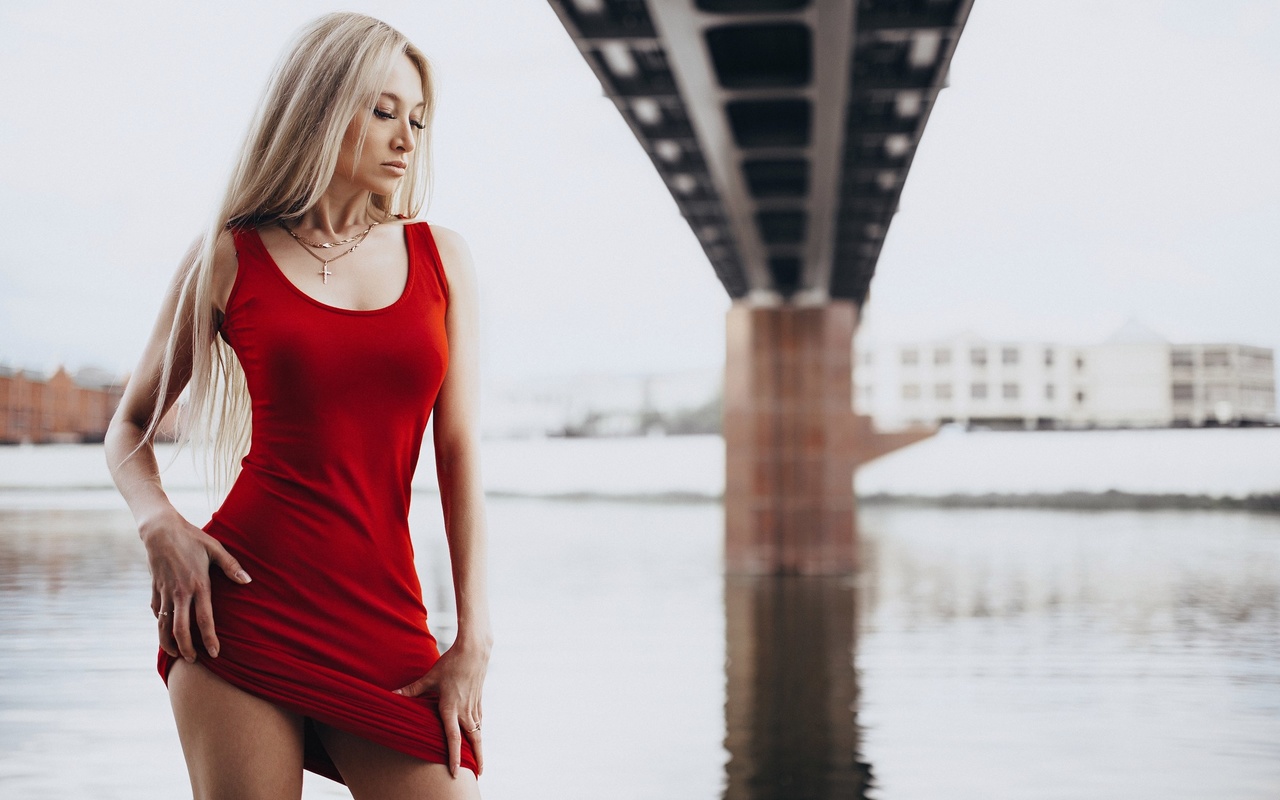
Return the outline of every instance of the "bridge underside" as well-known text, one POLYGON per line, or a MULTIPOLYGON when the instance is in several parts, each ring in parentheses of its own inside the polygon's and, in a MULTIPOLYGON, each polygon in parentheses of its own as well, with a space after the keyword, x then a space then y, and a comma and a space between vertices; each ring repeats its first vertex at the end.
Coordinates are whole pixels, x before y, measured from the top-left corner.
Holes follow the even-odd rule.
POLYGON ((856 566, 852 477, 855 465, 922 436, 888 437, 874 433, 852 407, 852 336, 918 143, 947 73, 973 0, 548 0, 662 177, 735 305, 729 314, 725 389, 726 489, 726 568, 737 573, 843 574, 856 566))
POLYGON ((863 302, 917 146, 939 91, 945 86, 950 61, 973 0, 550 0, 560 19, 666 183, 731 297, 822 302, 829 298, 863 302))

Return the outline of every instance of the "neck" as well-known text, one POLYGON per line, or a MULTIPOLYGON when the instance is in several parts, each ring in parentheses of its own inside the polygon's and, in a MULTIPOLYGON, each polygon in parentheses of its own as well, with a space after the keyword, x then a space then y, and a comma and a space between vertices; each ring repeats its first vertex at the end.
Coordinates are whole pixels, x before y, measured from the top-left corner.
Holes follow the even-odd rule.
POLYGON ((304 213, 294 226, 311 230, 323 237, 342 238, 354 230, 362 229, 374 222, 383 220, 387 216, 372 205, 370 191, 342 192, 335 191, 336 187, 331 186, 320 199, 315 206, 304 213))

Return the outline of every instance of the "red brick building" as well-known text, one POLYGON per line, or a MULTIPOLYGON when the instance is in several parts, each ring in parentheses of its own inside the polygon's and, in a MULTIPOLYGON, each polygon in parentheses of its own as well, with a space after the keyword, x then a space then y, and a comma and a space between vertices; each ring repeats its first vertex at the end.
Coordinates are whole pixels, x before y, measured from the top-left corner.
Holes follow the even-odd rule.
MULTIPOLYGON (((97 368, 83 368, 72 375, 62 365, 48 378, 32 371, 0 366, 0 443, 99 442, 103 440, 109 422, 120 400, 127 377, 118 377, 97 368)), ((162 433, 172 435, 173 408, 162 426, 162 433)))

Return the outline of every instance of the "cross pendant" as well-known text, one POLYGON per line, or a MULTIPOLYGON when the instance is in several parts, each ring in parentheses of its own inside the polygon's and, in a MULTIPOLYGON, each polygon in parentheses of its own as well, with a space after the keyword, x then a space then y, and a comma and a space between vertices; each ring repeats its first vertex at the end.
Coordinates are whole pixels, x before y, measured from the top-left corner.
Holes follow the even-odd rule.
POLYGON ((322 268, 319 272, 322 276, 322 283, 327 286, 327 277, 332 274, 327 268, 328 261, 322 262, 322 268))

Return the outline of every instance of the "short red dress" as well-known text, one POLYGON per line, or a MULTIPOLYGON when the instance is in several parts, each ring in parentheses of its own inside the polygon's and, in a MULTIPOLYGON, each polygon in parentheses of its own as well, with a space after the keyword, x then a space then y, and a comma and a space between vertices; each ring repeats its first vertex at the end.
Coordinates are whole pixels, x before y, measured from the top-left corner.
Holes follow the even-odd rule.
MULTIPOLYGON (((253 227, 233 231, 239 266, 219 332, 242 364, 252 405, 252 444, 234 484, 203 530, 223 544, 253 578, 244 586, 211 569, 212 603, 220 653, 211 659, 194 635, 200 663, 230 684, 307 718, 305 769, 344 782, 311 725, 313 719, 427 761, 447 764, 447 746, 433 696, 410 698, 392 692, 424 675, 439 658, 437 643, 429 629, 408 526, 411 486, 426 426, 449 362, 446 333, 447 281, 429 224, 404 224, 409 275, 401 296, 389 306, 368 311, 332 307, 305 294, 281 272, 253 227)), ((160 649, 157 668, 165 682, 175 660, 160 649)), ((461 764, 475 772, 474 756, 464 736, 461 764)))

